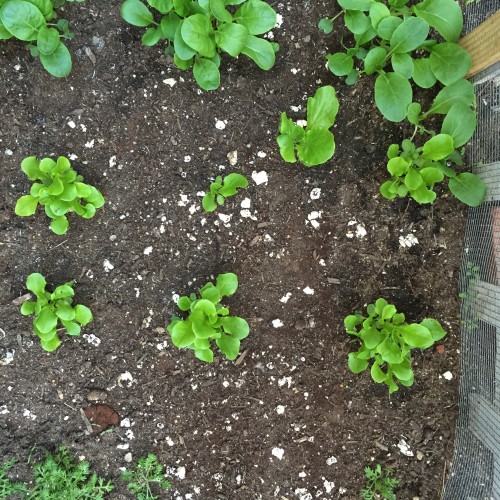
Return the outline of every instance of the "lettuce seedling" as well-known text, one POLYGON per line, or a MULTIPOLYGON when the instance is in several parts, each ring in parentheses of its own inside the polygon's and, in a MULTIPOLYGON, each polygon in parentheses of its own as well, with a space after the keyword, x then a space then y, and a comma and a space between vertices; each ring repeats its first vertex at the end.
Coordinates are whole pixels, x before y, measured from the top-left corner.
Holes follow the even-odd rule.
POLYGON ((248 181, 242 174, 232 173, 222 179, 222 176, 217 176, 214 182, 210 186, 210 191, 205 194, 202 200, 203 209, 207 212, 211 212, 215 211, 218 205, 224 205, 225 199, 238 193, 238 189, 248 187, 248 181))
POLYGON ((61 342, 57 334, 57 326, 60 321, 68 335, 75 336, 79 335, 81 331, 81 326, 85 326, 94 319, 89 308, 80 304, 72 306, 74 293, 72 281, 59 286, 51 293, 46 290, 46 280, 40 273, 33 273, 27 277, 26 288, 35 294, 36 302, 28 301, 23 303, 20 310, 24 316, 35 315, 33 323, 35 333, 40 337, 42 348, 47 351, 51 352, 57 349, 61 342))
POLYGON ((104 199, 101 193, 93 186, 83 183, 83 177, 74 171, 68 159, 64 157, 59 157, 56 162, 49 158, 39 161, 33 156, 24 159, 20 167, 32 181, 42 181, 33 183, 29 195, 22 196, 17 202, 15 208, 15 213, 20 216, 30 216, 34 214, 39 204, 45 207, 45 214, 52 219, 50 227, 53 232, 60 235, 66 233, 69 223, 66 214, 70 212, 75 212, 84 218, 90 219, 94 216, 97 209, 103 206, 104 199))
POLYGON ((148 27, 142 38, 142 43, 147 46, 152 46, 161 41, 167 41, 166 54, 174 55, 174 63, 180 70, 186 70, 192 67, 194 77, 199 86, 206 90, 216 90, 220 84, 220 51, 225 52, 234 57, 244 54, 251 59, 263 70, 268 70, 275 64, 275 52, 279 49, 279 45, 258 37, 276 26, 276 12, 265 1, 257 0, 147 0, 147 4, 161 14, 161 20, 156 22, 153 14, 146 5, 139 0, 126 0, 121 7, 121 15, 128 23, 140 27, 148 27), (236 5, 241 5, 234 12, 227 9, 236 5))
POLYGON ((339 104, 335 90, 332 86, 325 86, 319 88, 313 97, 309 97, 307 101, 307 123, 305 127, 294 123, 283 111, 281 115, 280 134, 277 138, 281 156, 286 162, 295 163, 297 159, 307 167, 323 164, 333 156, 335 149, 334 135, 328 130, 333 126, 339 108, 339 104))
POLYGON ((0 0, 0 40, 5 40, 13 38, 29 42, 28 46, 32 56, 39 57, 42 65, 51 75, 61 78, 66 76, 71 72, 72 66, 71 56, 66 46, 62 43, 60 39, 71 39, 74 35, 68 30, 68 22, 62 19, 55 23, 50 22, 56 15, 54 9, 61 5, 61 1, 41 0, 0 0))
POLYGON ((438 321, 430 318, 425 319, 420 323, 406 324, 404 313, 397 313, 396 306, 389 304, 384 298, 378 298, 374 304, 368 305, 367 309, 368 317, 363 316, 358 312, 345 318, 344 323, 347 333, 358 337, 362 344, 357 352, 351 352, 348 357, 348 366, 353 373, 359 373, 367 369, 372 359, 371 376, 376 383, 384 383, 388 385, 390 394, 398 390, 397 382, 408 387, 414 384, 414 374, 411 367, 411 350, 415 348, 426 349, 444 337, 446 333, 438 321))
POLYGON ((189 317, 183 321, 180 317, 173 316, 167 328, 176 347, 193 349, 197 358, 206 362, 213 362, 213 352, 211 348, 211 341, 214 340, 221 351, 229 360, 234 360, 238 356, 240 348, 240 341, 248 336, 250 330, 247 321, 237 316, 229 316, 229 309, 220 304, 221 298, 233 295, 238 287, 238 280, 236 275, 231 273, 217 275, 215 286, 211 281, 201 288, 199 292, 199 297, 193 293, 188 296, 180 297, 177 304, 181 311, 189 311, 189 317))
MULTIPOLYGON (((410 79, 418 86, 425 89, 433 87, 437 81, 447 86, 465 77, 471 65, 471 58, 467 51, 455 43, 459 38, 463 25, 463 15, 459 4, 454 0, 428 0, 409 6, 409 0, 390 0, 387 4, 373 0, 338 0, 344 15, 344 22, 347 28, 354 35, 355 45, 344 52, 327 55, 329 69, 337 76, 346 76, 346 84, 354 84, 361 74, 371 75, 377 74, 375 82, 375 104, 386 119, 396 122, 402 121, 406 117, 409 104, 412 102, 413 91, 410 79), (429 37, 431 28, 435 29, 444 40, 441 44, 429 37), (361 63, 363 69, 357 69, 361 63)), ((336 17, 320 21, 319 27, 328 33, 333 29, 332 22, 336 17)))

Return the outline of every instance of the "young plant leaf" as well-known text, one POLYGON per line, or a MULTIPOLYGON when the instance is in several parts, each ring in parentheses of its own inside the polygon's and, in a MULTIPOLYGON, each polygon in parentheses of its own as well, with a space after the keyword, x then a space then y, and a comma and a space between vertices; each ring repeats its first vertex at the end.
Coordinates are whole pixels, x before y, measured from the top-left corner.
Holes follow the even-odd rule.
POLYGON ((72 67, 72 63, 71 56, 65 44, 59 43, 54 51, 49 54, 40 53, 40 61, 45 69, 52 75, 58 78, 63 78, 70 74, 72 67))
POLYGON ((390 39, 391 53, 405 53, 413 51, 425 41, 429 32, 429 25, 425 20, 415 17, 408 17, 395 29, 390 39))
POLYGON ((486 196, 487 186, 481 178, 474 174, 466 172, 457 175, 449 180, 448 186, 453 195, 462 202, 471 207, 477 207, 483 202, 486 196))
POLYGON ((263 39, 250 34, 247 38, 245 45, 241 52, 242 53, 252 59, 262 70, 269 70, 274 66, 275 60, 275 51, 271 43, 263 39))
POLYGON ((193 67, 193 74, 196 81, 201 88, 208 91, 217 89, 220 85, 220 73, 218 68, 216 64, 210 60, 205 58, 197 57, 195 60, 193 67))
MULTIPOLYGON (((195 14, 188 17, 181 23, 181 35, 183 40, 189 47, 202 56, 207 58, 211 58, 215 56, 215 51, 216 47, 215 42, 215 34, 209 17, 202 14, 195 14)), ((174 41, 176 46, 177 40, 174 41)))
POLYGON ((430 139, 424 144, 423 148, 422 157, 433 160, 441 160, 445 158, 451 154, 454 150, 454 143, 453 139, 450 135, 444 134, 438 134, 430 139))
POLYGON ((16 203, 15 210, 15 214, 19 216, 29 216, 33 215, 36 211, 38 204, 38 198, 31 195, 25 195, 18 199, 16 203))
POLYGON ((354 66, 354 62, 353 57, 341 52, 336 53, 327 55, 328 67, 331 72, 337 76, 343 76, 347 75, 352 71, 354 66))
POLYGON ((382 73, 377 78, 375 82, 375 101, 379 110, 388 121, 398 122, 403 120, 407 114, 407 109, 412 100, 413 94, 411 85, 405 77, 397 73, 382 73))
POLYGON ((135 26, 142 27, 146 27, 153 23, 154 19, 152 14, 146 6, 139 0, 125 0, 125 2, 121 5, 120 10, 122 16, 124 20, 131 24, 135 26))
POLYGON ((0 20, 6 30, 20 40, 27 41, 36 40, 38 35, 40 28, 46 25, 45 18, 38 8, 29 2, 21 0, 10 0, 5 3, 0 3, 0 20))
POLYGON ((413 59, 413 65, 414 69, 412 77, 415 83, 420 87, 425 89, 433 87, 437 80, 437 79, 431 68, 430 60, 427 58, 423 58, 419 59, 413 59))
POLYGON ((423 2, 416 4, 413 8, 415 15, 424 20, 432 27, 436 29, 445 40, 449 42, 455 42, 459 37, 463 27, 463 17, 460 5, 455 0, 424 0, 423 2))
POLYGON ((233 18, 237 23, 246 27, 251 35, 258 35, 263 34, 275 27, 277 15, 270 5, 260 0, 247 0, 235 13, 233 18))
POLYGON ((453 43, 443 43, 432 46, 431 53, 429 58, 431 70, 439 81, 444 85, 449 85, 465 77, 471 66, 472 60, 468 52, 457 44, 453 43))
POLYGON ((235 360, 238 356, 240 348, 240 340, 236 338, 225 335, 223 335, 218 339, 216 339, 216 343, 219 348, 224 355, 230 360, 235 360))
POLYGON ((458 102, 451 107, 444 120, 441 129, 441 134, 447 134, 453 137, 454 148, 457 148, 465 144, 473 135, 477 125, 477 121, 476 112, 466 105, 462 103, 458 102))
POLYGON ((335 149, 335 143, 333 134, 328 129, 314 128, 316 129, 307 130, 303 139, 297 146, 297 152, 299 160, 306 166, 310 167, 322 164, 326 162, 334 155, 335 149))
POLYGON ((234 23, 229 24, 225 23, 220 25, 215 34, 215 39, 217 44, 220 48, 234 57, 238 56, 246 45, 247 39, 249 34, 248 30, 245 26, 234 23))

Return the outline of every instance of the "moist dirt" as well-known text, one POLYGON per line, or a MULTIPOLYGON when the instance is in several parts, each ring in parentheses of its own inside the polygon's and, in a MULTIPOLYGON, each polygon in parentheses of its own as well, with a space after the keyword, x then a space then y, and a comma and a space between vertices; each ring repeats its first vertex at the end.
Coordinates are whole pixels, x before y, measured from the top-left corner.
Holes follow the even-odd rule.
POLYGON ((190 73, 177 70, 160 48, 140 45, 141 31, 121 21, 118 1, 97 0, 67 5, 62 12, 77 36, 68 43, 75 64, 70 77, 58 81, 46 73, 20 42, 0 44, 0 157, 1 161, 0 238, 0 356, 14 358, 0 367, 0 459, 17 458, 13 476, 29 482, 28 455, 34 462, 63 444, 117 486, 109 498, 131 498, 119 476, 121 468, 153 451, 168 468, 172 489, 159 495, 166 499, 358 499, 364 480, 363 468, 378 463, 395 470, 398 499, 438 500, 452 460, 459 374, 459 303, 457 283, 466 210, 443 188, 433 206, 419 206, 407 199, 389 203, 377 190, 386 177, 385 156, 388 145, 411 135, 411 129, 382 120, 373 102, 373 81, 367 77, 351 88, 326 70, 324 55, 341 49, 339 34, 324 35, 315 27, 320 18, 335 14, 329 2, 269 2, 282 17, 282 24, 272 32, 281 47, 274 69, 263 73, 249 59, 222 57, 220 90, 201 92, 190 73), (386 386, 374 384, 367 373, 353 375, 347 368, 347 354, 358 346, 343 330, 343 317, 383 296, 414 322, 429 316, 440 320, 448 333, 439 348, 414 352, 415 385, 389 396, 386 386), (175 295, 190 294, 221 272, 236 272, 241 286, 227 302, 233 314, 246 318, 252 328, 236 363, 217 355, 213 365, 197 361, 191 351, 174 348, 165 329, 167 320, 176 312, 175 295), (73 167, 104 194, 107 203, 91 221, 71 216, 69 231, 63 236, 54 235, 42 210, 29 219, 14 216, 15 201, 31 187, 19 166, 24 157, 71 157, 73 167), (42 272, 51 287, 75 279, 76 301, 91 308, 96 319, 77 337, 66 336, 56 353, 44 353, 15 300, 26 293, 26 277, 33 272, 42 272), (275 140, 282 110, 295 119, 304 119, 306 98, 327 83, 336 87, 341 106, 334 130, 337 147, 333 160, 311 169, 282 162, 275 140), (212 215, 202 212, 200 195, 216 175, 234 172, 246 174, 251 184, 212 215), (410 234, 419 241, 410 248, 401 244, 410 234))

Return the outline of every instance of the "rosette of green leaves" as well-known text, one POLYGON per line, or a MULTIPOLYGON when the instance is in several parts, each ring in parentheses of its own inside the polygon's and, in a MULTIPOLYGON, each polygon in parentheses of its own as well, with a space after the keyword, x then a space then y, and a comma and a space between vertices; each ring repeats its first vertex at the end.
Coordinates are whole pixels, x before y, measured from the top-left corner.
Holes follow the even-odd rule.
MULTIPOLYGON (((382 115, 390 121, 399 122, 406 117, 409 105, 412 101, 413 91, 410 79, 421 88, 431 88, 437 81, 447 86, 465 77, 471 65, 471 58, 467 51, 455 43, 460 35, 463 25, 463 18, 460 6, 455 0, 425 0, 411 7, 407 6, 408 0, 389 0, 387 7, 384 3, 374 0, 337 0, 343 10, 345 26, 354 34, 355 46, 344 52, 327 55, 329 69, 337 76, 346 76, 346 83, 353 85, 361 74, 378 74, 375 83, 375 102, 382 115), (430 28, 434 28, 444 40, 443 44, 429 38, 430 28), (363 69, 356 69, 355 59, 362 62, 363 69)), ((331 26, 329 20, 325 19, 320 24, 321 28, 329 33, 331 26)))
POLYGON ((26 316, 35 315, 33 323, 34 333, 38 335, 41 341, 41 345, 44 350, 51 352, 57 349, 61 342, 57 334, 58 323, 60 322, 68 335, 75 336, 80 335, 81 327, 86 325, 93 320, 93 316, 89 308, 79 304, 73 307, 72 304, 74 293, 72 281, 59 286, 51 293, 46 290, 46 280, 40 273, 33 273, 28 276, 26 286, 36 297, 36 302, 32 301, 24 302, 21 307, 21 313, 26 316))
POLYGON ((469 172, 457 173, 449 165, 453 163, 462 167, 463 162, 458 148, 464 145, 472 136, 476 127, 476 111, 470 107, 475 101, 472 84, 464 79, 440 90, 428 112, 422 114, 420 104, 414 102, 409 106, 408 119, 422 134, 435 132, 425 130, 421 123, 430 113, 446 114, 439 134, 434 135, 419 148, 410 140, 403 140, 401 147, 393 143, 388 149, 387 155, 389 159, 387 168, 393 179, 382 184, 380 192, 387 199, 410 196, 419 203, 432 203, 435 199, 434 185, 448 178, 448 186, 453 195, 468 206, 479 206, 485 199, 487 188, 481 177, 469 172))
POLYGON ((229 316, 229 309, 220 304, 221 298, 233 295, 238 287, 238 280, 236 275, 231 273, 217 275, 215 285, 209 281, 199 292, 199 298, 196 294, 180 297, 178 301, 178 306, 181 311, 189 311, 189 316, 186 320, 173 316, 167 328, 176 347, 193 349, 197 358, 206 362, 213 362, 212 340, 215 340, 216 345, 229 360, 233 360, 237 358, 240 348, 240 341, 248 336, 250 330, 247 322, 242 318, 235 316, 229 316))
POLYGON ((0 40, 14 38, 29 42, 30 53, 35 57, 39 57, 44 68, 52 75, 56 77, 65 77, 71 72, 72 66, 71 56, 66 46, 61 42, 61 38, 70 39, 74 36, 69 30, 67 21, 61 19, 55 24, 47 22, 55 17, 52 0, 0 0, 0 40))
POLYGON ((240 188, 246 188, 248 185, 248 181, 242 174, 232 173, 222 179, 222 176, 217 176, 215 180, 210 186, 210 191, 205 194, 202 200, 203 209, 207 212, 211 212, 215 211, 218 205, 223 205, 226 199, 230 196, 237 194, 240 188))
POLYGON ((68 159, 64 157, 59 157, 56 162, 49 158, 39 161, 33 156, 24 159, 20 167, 32 181, 41 181, 33 183, 29 195, 22 196, 17 202, 15 208, 15 213, 20 216, 30 216, 34 214, 39 204, 44 206, 46 215, 53 220, 49 226, 53 232, 60 235, 67 231, 69 224, 66 214, 70 212, 74 212, 86 219, 93 218, 97 209, 103 206, 104 199, 101 193, 94 187, 83 182, 83 177, 74 171, 68 159))
POLYGON ((148 7, 139 0, 126 0, 121 7, 122 17, 130 24, 141 27, 148 27, 142 38, 142 43, 147 46, 152 46, 161 41, 167 41, 166 53, 174 55, 174 63, 180 70, 186 70, 192 67, 194 77, 199 86, 206 90, 216 90, 220 84, 220 51, 226 52, 233 57, 243 54, 252 59, 262 70, 268 70, 275 64, 275 53, 279 48, 278 44, 270 42, 258 36, 266 33, 276 26, 276 13, 265 1, 257 0, 147 0, 148 4, 160 14, 157 21, 148 7), (241 5, 234 12, 227 7, 241 5))
POLYGON ((357 352, 351 352, 348 357, 348 366, 353 373, 360 373, 368 368, 371 362, 371 375, 373 380, 378 383, 384 383, 388 385, 390 394, 398 390, 398 382, 407 387, 414 384, 414 376, 411 366, 411 350, 415 348, 426 349, 444 337, 446 333, 438 321, 430 318, 425 319, 420 323, 406 324, 404 313, 397 313, 396 307, 380 297, 374 304, 367 305, 368 318, 358 313, 348 316, 343 320, 347 333, 357 337, 361 342, 361 346, 357 352))
POLYGON ((297 156, 301 163, 308 167, 314 166, 325 163, 335 154, 335 143, 333 134, 328 130, 333 126, 339 108, 339 104, 335 90, 332 86, 325 86, 319 88, 313 97, 309 97, 307 101, 307 125, 303 127, 287 117, 286 112, 281 114, 280 134, 277 138, 281 156, 287 162, 293 163, 297 161, 297 156))

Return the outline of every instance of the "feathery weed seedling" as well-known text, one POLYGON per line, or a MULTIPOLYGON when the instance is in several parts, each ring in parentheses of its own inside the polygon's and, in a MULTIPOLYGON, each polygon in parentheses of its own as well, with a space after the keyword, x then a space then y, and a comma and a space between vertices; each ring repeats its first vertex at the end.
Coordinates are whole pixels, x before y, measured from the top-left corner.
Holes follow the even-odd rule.
POLYGON ((166 53, 174 56, 174 63, 180 70, 186 70, 192 67, 194 77, 199 86, 205 90, 216 90, 220 84, 220 51, 226 52, 234 58, 242 54, 250 58, 263 70, 269 70, 275 64, 275 52, 279 49, 279 45, 268 41, 258 36, 266 33, 276 26, 276 12, 265 2, 261 0, 147 0, 149 5, 162 16, 158 23, 154 15, 146 5, 139 0, 126 0, 121 7, 121 15, 128 23, 140 27, 148 27, 142 38, 142 43, 147 46, 152 46, 161 41, 167 41, 166 53), (236 11, 227 9, 239 5, 236 11))
POLYGON ((13 466, 16 460, 10 459, 2 465, 0 465, 0 499, 5 499, 9 498, 13 495, 19 495, 24 494, 27 490, 24 484, 19 482, 12 482, 8 476, 8 472, 13 466))
POLYGON ((399 483, 399 480, 392 477, 393 471, 386 468, 383 469, 378 463, 374 469, 367 467, 365 469, 366 482, 365 486, 361 492, 361 496, 362 500, 375 500, 381 498, 388 500, 397 500, 393 490, 399 483))
POLYGON ((101 193, 94 187, 83 182, 83 177, 74 171, 68 159, 64 157, 59 157, 56 162, 49 158, 39 161, 33 156, 24 159, 21 164, 21 168, 32 181, 42 181, 33 183, 29 195, 22 196, 17 202, 15 208, 15 213, 20 216, 26 217, 34 214, 39 204, 45 207, 45 214, 52 219, 50 227, 53 232, 60 235, 66 233, 69 223, 66 214, 70 212, 74 212, 86 219, 92 218, 95 214, 96 210, 104 205, 104 199, 101 193))
POLYGON ((142 457, 138 459, 136 470, 127 470, 122 472, 121 478, 128 482, 127 487, 136 496, 137 500, 155 500, 161 497, 154 494, 155 485, 159 489, 167 490, 171 488, 171 484, 165 478, 162 472, 163 468, 159 463, 155 454, 149 453, 146 457, 142 457))
POLYGON ((205 194, 202 200, 203 209, 207 212, 211 212, 215 211, 218 205, 222 206, 227 198, 238 193, 238 189, 248 187, 248 181, 242 174, 232 173, 225 177, 217 176, 214 182, 210 186, 210 191, 205 194))
POLYGON ((414 374, 411 367, 411 350, 415 348, 425 349, 431 346, 447 334, 437 320, 428 318, 419 323, 407 324, 403 313, 397 313, 396 307, 380 297, 374 304, 369 304, 367 308, 368 317, 363 316, 358 312, 345 318, 344 323, 347 333, 358 337, 362 344, 357 352, 351 352, 348 357, 348 366, 353 373, 360 373, 368 368, 372 359, 371 376, 376 383, 384 383, 388 385, 390 395, 399 389, 396 381, 408 387, 414 384, 414 374))
POLYGON ((229 309, 220 304, 221 298, 233 295, 238 287, 237 277, 234 273, 219 274, 216 279, 216 285, 210 282, 201 288, 199 292, 200 298, 195 294, 180 297, 177 304, 181 311, 189 311, 189 316, 186 320, 173 316, 167 329, 171 336, 173 344, 177 347, 193 349, 196 357, 204 362, 213 362, 213 352, 211 348, 211 341, 214 340, 221 351, 229 360, 234 360, 238 356, 240 348, 240 341, 248 336, 250 330, 247 321, 237 316, 229 316, 229 309))
POLYGON ((73 307, 72 303, 74 294, 73 282, 68 282, 55 288, 53 293, 46 291, 46 280, 40 273, 33 273, 27 277, 26 287, 36 295, 36 302, 30 301, 24 302, 21 307, 21 313, 26 316, 35 315, 33 322, 34 333, 38 335, 41 341, 41 345, 44 350, 51 352, 57 349, 61 343, 57 333, 58 322, 61 322, 68 335, 75 336, 80 334, 81 328, 93 320, 93 316, 89 308, 79 304, 73 307))

